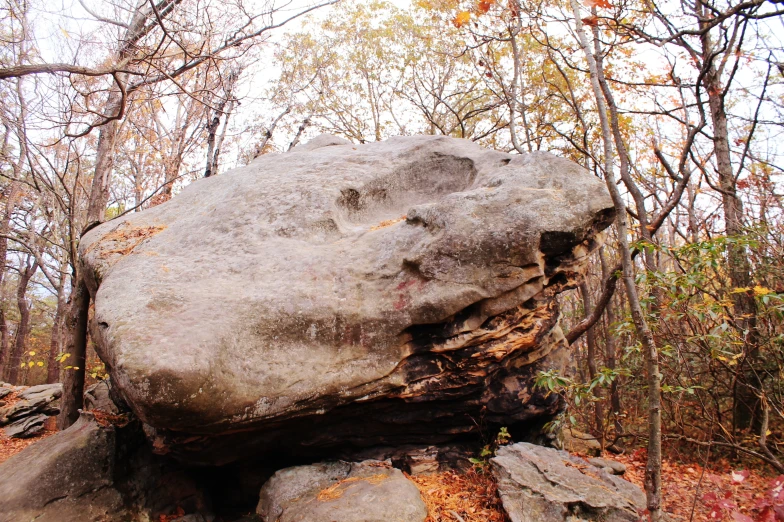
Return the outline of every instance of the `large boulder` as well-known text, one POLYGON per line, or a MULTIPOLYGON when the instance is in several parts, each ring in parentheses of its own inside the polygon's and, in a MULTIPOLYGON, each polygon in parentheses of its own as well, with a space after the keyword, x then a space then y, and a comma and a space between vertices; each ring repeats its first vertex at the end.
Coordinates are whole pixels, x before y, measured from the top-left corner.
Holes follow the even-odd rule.
POLYGON ((546 396, 532 388, 538 370, 564 367, 568 360, 555 294, 576 284, 589 254, 600 244, 600 233, 613 219, 613 207, 602 182, 575 164, 546 153, 512 155, 480 148, 470 141, 421 135, 358 146, 324 136, 287 154, 262 156, 247 166, 193 183, 168 203, 100 225, 85 235, 78 248, 96 310, 91 331, 120 395, 148 426, 156 448, 199 463, 224 463, 254 454, 306 448, 314 453, 327 446, 442 442, 477 429, 475 419, 521 426, 542 424, 561 407, 555 395, 546 396))
POLYGON ((605 467, 598 467, 566 452, 525 443, 518 443, 513 445, 502 447, 491 461, 492 470, 498 484, 499 495, 511 522, 565 522, 569 521, 638 522, 645 507, 645 496, 639 487, 609 473, 605 467))

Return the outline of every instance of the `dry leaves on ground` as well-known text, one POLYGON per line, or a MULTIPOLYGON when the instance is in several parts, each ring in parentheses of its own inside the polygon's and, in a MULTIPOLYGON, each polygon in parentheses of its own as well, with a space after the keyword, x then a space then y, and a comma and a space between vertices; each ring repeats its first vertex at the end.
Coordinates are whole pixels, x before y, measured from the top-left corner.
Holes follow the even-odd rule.
POLYGON ((408 476, 418 487, 429 514, 425 522, 506 522, 507 519, 498 496, 495 482, 490 474, 480 473, 473 471, 463 473, 450 471, 426 475, 408 476))
MULTIPOLYGON (((734 503, 742 514, 753 517, 757 514, 755 510, 760 500, 766 495, 774 476, 769 473, 748 469, 740 474, 741 467, 732 465, 724 460, 713 461, 705 468, 695 463, 682 463, 664 460, 662 472, 664 510, 671 515, 673 521, 682 521, 733 520, 730 511, 717 512, 715 508, 716 502, 712 499, 727 499, 734 503)), ((627 471, 624 478, 643 488, 646 460, 645 450, 639 450, 627 455, 610 455, 604 456, 625 464, 627 471)))

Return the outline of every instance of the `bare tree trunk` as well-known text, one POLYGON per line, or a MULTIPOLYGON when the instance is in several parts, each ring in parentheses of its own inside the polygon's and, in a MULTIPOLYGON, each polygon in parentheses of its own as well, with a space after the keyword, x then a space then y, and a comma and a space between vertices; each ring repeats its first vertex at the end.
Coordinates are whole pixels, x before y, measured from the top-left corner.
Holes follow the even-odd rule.
MULTIPOLYGON (((18 200, 21 195, 22 168, 27 154, 27 143, 25 126, 25 121, 27 117, 27 106, 22 85, 24 79, 18 78, 16 86, 16 91, 19 104, 19 114, 15 126, 19 147, 19 154, 16 160, 11 164, 13 177, 6 189, 6 198, 0 229, 0 292, 2 292, 2 287, 6 270, 8 243, 8 237, 11 230, 11 222, 18 200)), ((5 375, 6 370, 5 360, 9 355, 10 341, 8 333, 8 326, 4 308, 5 304, 3 300, 0 304, 0 376, 5 375)), ((4 141, 4 157, 7 152, 6 147, 9 132, 7 129, 4 141)), ((26 17, 22 21, 26 27, 26 17)))
POLYGON ((264 153, 264 149, 272 137, 273 133, 279 122, 282 118, 290 112, 291 107, 289 106, 279 115, 275 118, 270 126, 266 131, 262 140, 257 146, 254 155, 253 160, 264 153))
MULTIPOLYGON (((605 313, 605 358, 607 366, 610 370, 615 370, 616 366, 616 350, 614 334, 610 330, 611 326, 616 322, 614 307, 612 301, 606 306, 605 313)), ((612 413, 616 435, 623 433, 623 427, 621 421, 621 402, 620 398, 618 376, 612 382, 610 386, 610 406, 612 413)), ((600 257, 603 280, 607 280, 611 276, 610 271, 610 266, 604 251, 604 246, 600 251, 600 257)))
POLYGON ((206 167, 204 177, 209 177, 217 174, 217 165, 222 139, 222 137, 216 145, 217 132, 220 122, 221 116, 225 116, 227 121, 230 113, 233 108, 234 102, 232 97, 234 88, 240 72, 232 70, 228 73, 224 87, 224 96, 217 107, 213 116, 207 127, 208 132, 207 145, 206 167), (229 110, 224 112, 224 108, 229 104, 229 110))
POLYGON ((76 286, 72 292, 67 323, 68 330, 71 334, 64 350, 72 355, 65 362, 68 367, 65 371, 61 404, 61 411, 57 423, 59 429, 64 430, 73 424, 79 418, 79 411, 83 406, 87 337, 87 328, 90 298, 88 290, 83 280, 79 276, 74 282, 76 286))
MULTIPOLYGON (((0 224, 0 292, 3 292, 3 285, 6 269, 8 242, 8 235, 10 231, 11 219, 16 205, 16 201, 19 193, 18 181, 14 180, 6 187, 5 204, 1 223, 0 224)), ((5 311, 5 296, 0 293, 0 328, 0 376, 5 375, 6 363, 6 358, 8 357, 9 343, 8 326, 5 311)))
POLYGON ((219 169, 219 161, 223 143, 227 132, 228 124, 231 115, 235 105, 235 101, 232 99, 229 103, 226 112, 221 132, 215 144, 215 149, 212 160, 212 167, 211 171, 215 174, 217 174, 219 169))
POLYGON ((289 146, 288 150, 292 150, 299 142, 304 131, 310 123, 311 115, 310 115, 304 119, 302 123, 299 127, 297 133, 292 141, 289 146))
MULTIPOLYGON (((66 351, 72 355, 68 362, 73 368, 65 373, 63 387, 63 396, 61 402, 61 412, 58 417, 58 427, 62 430, 67 428, 77 420, 83 404, 83 400, 87 338, 87 320, 89 312, 90 296, 79 269, 78 259, 73 259, 74 269, 68 322, 69 341, 66 351)), ((118 127, 118 122, 124 111, 126 99, 124 89, 127 74, 118 74, 114 77, 119 85, 112 89, 105 105, 104 114, 114 118, 100 127, 94 172, 88 206, 86 231, 96 224, 104 220, 109 197, 110 179, 114 161, 114 153, 118 127)), ((116 59, 120 63, 133 53, 138 40, 142 35, 145 24, 152 13, 146 9, 147 1, 139 0, 136 10, 119 44, 116 59)))
POLYGON ((63 315, 66 311, 67 305, 65 297, 65 263, 60 271, 60 286, 58 287, 57 306, 55 316, 53 323, 50 345, 50 349, 47 361, 47 383, 53 383, 60 382, 60 366, 57 360, 58 355, 61 353, 63 334, 63 315))
MULTIPOLYGON (((597 367, 597 351, 595 330, 592 326, 586 333, 586 340, 587 350, 586 359, 588 371, 588 377, 591 382, 595 379, 598 372, 597 367)), ((603 450, 605 446, 604 414, 601 399, 594 403, 594 409, 595 435, 600 443, 603 450)), ((592 308, 590 290, 587 283, 584 280, 579 287, 582 298, 584 311, 586 316, 590 315, 592 308)), ((593 388, 597 390, 600 388, 593 388)))
MULTIPOLYGON (((757 327, 757 309, 752 287, 751 268, 745 245, 730 241, 728 245, 728 272, 733 289, 740 290, 731 294, 734 311, 733 315, 739 331, 744 332, 745 355, 737 366, 737 385, 733 410, 735 430, 751 429, 758 432, 761 418, 758 394, 761 384, 753 366, 759 357, 759 333, 757 327)), ((705 31, 701 38, 705 72, 703 83, 708 96, 709 110, 713 126, 713 142, 724 216, 726 236, 734 239, 741 238, 744 232, 743 217, 743 205, 737 193, 736 179, 731 160, 727 116, 724 104, 724 91, 719 73, 714 64, 714 48, 709 32, 705 31)))
POLYGON ((19 281, 16 294, 17 298, 17 303, 20 317, 16 332, 14 345, 9 359, 8 372, 8 381, 14 384, 19 384, 19 372, 21 364, 22 355, 25 351, 26 339, 29 332, 30 305, 26 297, 28 286, 30 280, 38 269, 38 262, 34 260, 32 255, 28 254, 23 264, 20 268, 19 281))
POLYGON ((662 521, 661 492, 661 385, 658 364, 658 353, 654 338, 643 313, 635 285, 633 263, 629 246, 626 205, 616 184, 613 162, 613 135, 607 115, 607 107, 599 79, 597 65, 584 29, 577 0, 571 0, 571 6, 575 17, 576 31, 578 37, 589 67, 591 84, 597 105, 601 125, 604 148, 604 164, 605 180, 616 210, 616 225, 623 269, 623 280, 634 324, 643 346, 644 355, 646 359, 649 409, 649 433, 648 456, 645 478, 645 488, 647 500, 647 507, 653 522, 662 521))

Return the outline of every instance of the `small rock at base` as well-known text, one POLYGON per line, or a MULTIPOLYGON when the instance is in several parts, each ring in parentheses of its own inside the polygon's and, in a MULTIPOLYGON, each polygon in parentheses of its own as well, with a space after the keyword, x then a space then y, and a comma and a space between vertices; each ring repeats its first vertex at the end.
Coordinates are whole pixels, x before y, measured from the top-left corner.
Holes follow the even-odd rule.
POLYGON ((596 467, 609 469, 609 473, 616 475, 623 475, 626 471, 626 466, 622 463, 607 459, 595 457, 586 460, 590 463, 596 467))
POLYGON ((562 522, 569 520, 615 522, 635 522, 641 519, 639 514, 645 505, 645 495, 638 487, 566 452, 525 443, 518 443, 513 445, 502 447, 491 461, 493 473, 498 483, 498 490, 503 506, 512 522, 562 522))
POLYGON ((378 461, 366 461, 361 463, 336 462, 302 466, 280 470, 262 487, 257 513, 266 521, 292 522, 423 522, 427 516, 427 509, 415 484, 409 480, 398 470, 378 461))
POLYGON ((562 443, 560 449, 570 452, 597 457, 601 454, 601 444, 591 435, 572 429, 564 429, 562 435, 562 443))

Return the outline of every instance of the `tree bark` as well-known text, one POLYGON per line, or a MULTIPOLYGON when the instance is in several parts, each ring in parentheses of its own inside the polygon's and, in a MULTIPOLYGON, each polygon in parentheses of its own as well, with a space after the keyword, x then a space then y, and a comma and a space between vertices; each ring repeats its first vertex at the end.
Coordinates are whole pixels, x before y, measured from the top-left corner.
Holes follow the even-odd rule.
MULTIPOLYGON (((586 359, 589 379, 592 383, 596 377, 598 372, 596 358, 597 360, 597 347, 595 329, 592 327, 587 330, 586 339, 587 350, 586 359)), ((596 393, 599 399, 593 403, 594 409, 595 434, 603 450, 605 446, 604 414, 601 399, 598 391, 596 393)), ((587 283, 584 281, 580 283, 579 289, 582 297, 584 312, 586 316, 590 314, 592 308, 590 290, 587 283)), ((594 390, 599 390, 598 386, 594 390)))
POLYGON ((67 307, 64 284, 65 278, 65 273, 61 269, 60 278, 60 286, 58 287, 57 306, 55 316, 52 327, 52 331, 50 343, 50 349, 47 362, 47 383, 53 383, 60 382, 60 366, 57 357, 61 353, 63 333, 63 315, 67 307))
MULTIPOLYGON (((87 320, 89 312, 90 296, 78 267, 79 263, 78 259, 73 259, 74 270, 68 322, 69 341, 66 351, 71 354, 66 364, 74 367, 65 373, 63 396, 61 402, 61 412, 58 418, 58 428, 62 430, 67 428, 78 419, 80 409, 83 405, 83 399, 87 337, 87 320)), ((88 204, 86 231, 104 220, 109 197, 109 187, 119 120, 124 111, 125 93, 122 89, 128 75, 119 73, 116 77, 117 85, 111 90, 103 113, 112 118, 100 127, 94 172, 88 204)), ((124 35, 119 43, 115 59, 120 63, 133 53, 138 39, 142 37, 145 23, 152 13, 146 9, 147 1, 140 0, 124 35)))
POLYGON ((743 204, 737 193, 736 180, 731 160, 727 116, 724 104, 724 91, 719 73, 715 65, 714 47, 709 34, 706 30, 701 39, 705 72, 703 84, 707 93, 709 110, 713 127, 713 142, 724 216, 726 236, 732 240, 727 244, 728 258, 727 271, 734 291, 731 295, 735 323, 744 336, 744 356, 737 366, 737 385, 733 410, 735 430, 751 429, 758 432, 760 420, 760 405, 758 395, 762 384, 753 368, 759 357, 759 335, 757 327, 757 309, 752 287, 751 268, 745 245, 736 241, 744 235, 743 204))
POLYGON ((38 269, 38 262, 34 260, 32 255, 28 254, 24 263, 20 268, 20 272, 16 295, 20 318, 16 332, 14 345, 9 359, 8 370, 8 381, 13 384, 19 384, 19 377, 22 355, 25 351, 26 342, 29 331, 30 309, 30 305, 26 297, 26 295, 30 280, 38 269))
MULTIPOLYGON (((616 321, 613 303, 609 302, 606 307, 605 313, 605 360, 608 368, 612 370, 616 369, 616 353, 615 338, 610 329, 616 321)), ((619 388, 619 376, 612 380, 610 387, 610 403, 616 436, 623 433, 623 426, 621 420, 621 404, 619 388)), ((600 251, 600 258, 603 280, 607 280, 611 276, 609 262, 606 258, 603 246, 600 251)))
POLYGON ((73 424, 79 418, 79 411, 83 406, 83 397, 84 391, 88 319, 90 298, 88 289, 81 277, 77 277, 71 299, 67 321, 68 331, 72 333, 68 338, 68 343, 65 348, 66 352, 72 355, 63 362, 72 368, 65 368, 65 376, 63 384, 63 393, 61 401, 61 412, 57 420, 58 429, 64 430, 73 424))

